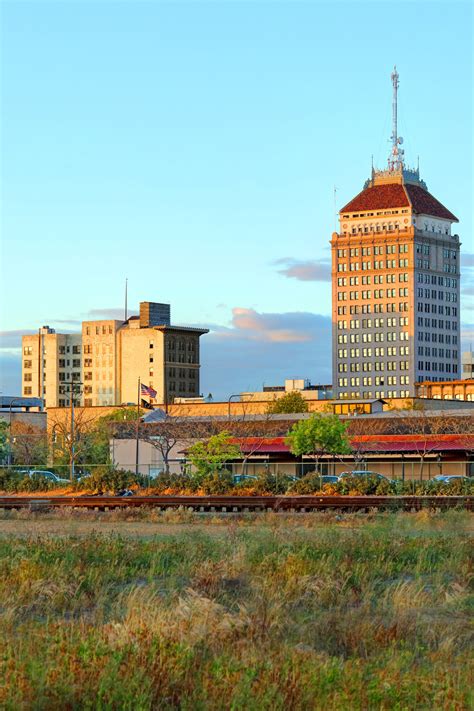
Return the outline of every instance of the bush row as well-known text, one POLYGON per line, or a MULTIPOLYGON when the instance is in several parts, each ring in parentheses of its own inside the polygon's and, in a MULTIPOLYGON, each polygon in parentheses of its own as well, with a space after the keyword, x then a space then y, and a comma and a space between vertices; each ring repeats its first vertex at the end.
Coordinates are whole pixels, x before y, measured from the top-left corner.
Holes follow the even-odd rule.
MULTIPOLYGON (((77 491, 85 491, 96 494, 133 489, 148 488, 150 492, 159 495, 201 494, 206 495, 240 494, 245 495, 281 495, 285 494, 308 495, 322 492, 328 495, 474 495, 474 478, 444 483, 432 480, 422 481, 380 480, 376 477, 348 477, 332 484, 321 485, 321 479, 319 475, 311 473, 295 481, 293 477, 265 472, 253 478, 245 479, 239 483, 235 483, 232 474, 227 470, 211 473, 162 474, 154 480, 125 470, 115 470, 108 466, 94 468, 93 472, 82 477, 70 487, 77 491)), ((55 490, 58 486, 45 477, 38 475, 31 477, 7 468, 0 468, 0 491, 15 493, 55 490)), ((67 484, 62 484, 60 488, 67 488, 67 484)))

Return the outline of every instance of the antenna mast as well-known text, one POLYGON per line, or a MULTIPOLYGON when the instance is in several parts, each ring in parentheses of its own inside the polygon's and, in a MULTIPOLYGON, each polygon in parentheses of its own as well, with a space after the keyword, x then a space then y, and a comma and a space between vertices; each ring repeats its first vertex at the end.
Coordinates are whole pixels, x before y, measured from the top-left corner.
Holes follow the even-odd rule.
POLYGON ((403 138, 398 136, 398 125, 397 127, 398 117, 397 113, 398 105, 398 98, 399 76, 395 65, 394 70, 391 75, 393 89, 392 110, 392 133, 391 137, 392 147, 391 154, 388 161, 390 171, 398 171, 404 168, 404 150, 398 147, 403 143, 403 138))
POLYGON ((128 315, 127 303, 128 289, 128 278, 126 278, 125 283, 125 303, 124 316, 124 320, 127 321, 128 315))

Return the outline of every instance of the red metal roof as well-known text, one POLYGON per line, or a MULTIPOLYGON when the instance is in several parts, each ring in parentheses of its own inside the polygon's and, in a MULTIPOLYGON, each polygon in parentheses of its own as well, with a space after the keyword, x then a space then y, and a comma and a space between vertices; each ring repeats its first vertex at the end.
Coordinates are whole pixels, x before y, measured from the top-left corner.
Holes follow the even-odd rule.
POLYGON ((405 187, 412 205, 414 212, 418 214, 424 214, 453 221, 458 222, 458 218, 439 202, 436 198, 419 186, 407 183, 405 187))
MULTIPOLYGON (((405 452, 414 452, 419 453, 423 452, 462 451, 474 450, 474 434, 449 435, 417 434, 409 434, 405 435, 368 435, 358 436, 351 439, 352 446, 355 451, 388 453, 405 452)), ((231 441, 240 446, 242 453, 252 455, 286 453, 290 451, 284 437, 267 438, 250 437, 246 438, 235 438, 231 441)))
POLYGON ((459 220, 433 196, 421 187, 413 184, 389 183, 369 187, 365 189, 341 209, 341 212, 357 212, 393 208, 401 208, 411 206, 415 214, 424 214, 457 222, 459 220))
POLYGON ((395 208, 408 207, 410 204, 406 193, 402 184, 398 183, 389 183, 366 188, 361 192, 340 211, 343 212, 355 212, 388 208, 395 208))

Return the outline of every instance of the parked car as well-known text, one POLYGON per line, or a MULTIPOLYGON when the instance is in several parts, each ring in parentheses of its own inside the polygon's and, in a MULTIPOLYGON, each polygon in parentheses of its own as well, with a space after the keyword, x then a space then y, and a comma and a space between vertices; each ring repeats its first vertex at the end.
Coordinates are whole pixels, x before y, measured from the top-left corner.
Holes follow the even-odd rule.
POLYGON ((339 477, 335 475, 322 475, 321 478, 322 484, 329 484, 336 483, 339 481, 339 477))
POLYGON ((244 482, 248 482, 250 483, 253 481, 257 480, 257 477, 252 475, 240 474, 234 474, 233 477, 233 483, 235 484, 239 484, 244 482))
POLYGON ((68 484, 70 483, 69 479, 65 479, 60 477, 54 473, 50 471, 46 470, 21 470, 17 473, 22 476, 28 476, 31 478, 35 478, 42 477, 54 483, 59 484, 68 484))
POLYGON ((438 475, 434 477, 433 476, 433 481, 435 481, 443 483, 449 483, 457 480, 468 481, 469 477, 462 475, 438 475))
POLYGON ((390 482, 388 478, 381 474, 373 471, 367 470, 353 470, 344 472, 339 475, 339 480, 350 477, 369 477, 376 478, 381 481, 385 481, 390 482))

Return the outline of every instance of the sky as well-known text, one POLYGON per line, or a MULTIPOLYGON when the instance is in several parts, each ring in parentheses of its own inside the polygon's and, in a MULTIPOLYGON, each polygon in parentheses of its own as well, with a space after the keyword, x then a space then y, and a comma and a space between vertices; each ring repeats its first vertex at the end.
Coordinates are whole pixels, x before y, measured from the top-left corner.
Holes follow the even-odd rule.
POLYGON ((55 2, 5 0, 1 1, 1 178, 0 391, 6 396, 20 393, 20 336, 46 323, 60 332, 79 330, 81 320, 122 314, 126 277, 130 312, 136 312, 140 301, 170 302, 173 324, 207 326, 211 333, 202 338, 201 391, 217 398, 300 376, 318 383, 331 383, 329 240, 335 226, 335 211, 356 195, 369 175, 372 155, 376 166, 385 167, 391 130, 391 70, 396 63, 400 76, 399 133, 404 137, 407 163, 414 166, 419 155, 421 174, 431 192, 458 217, 463 256, 462 316, 464 348, 474 341, 474 246, 472 234, 473 105, 472 10, 471 2, 282 2, 59 0, 55 2))

